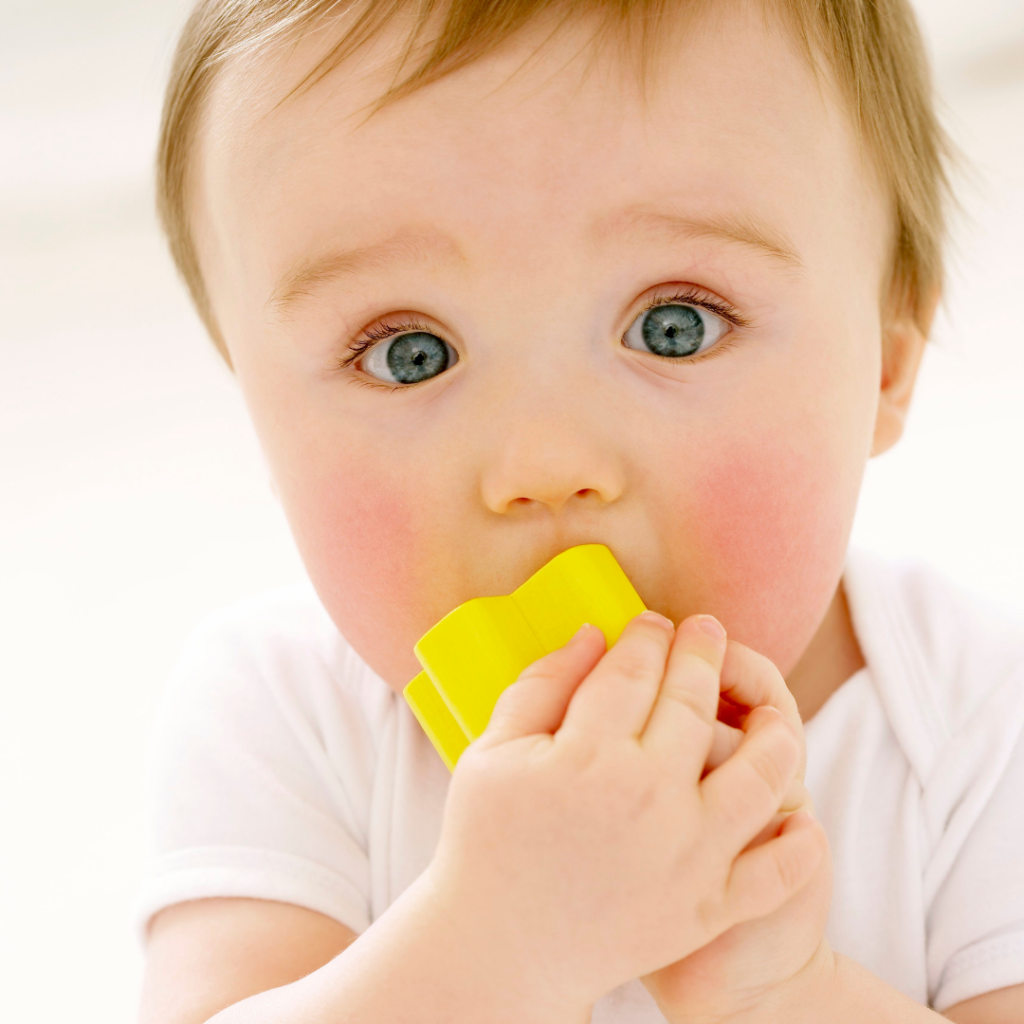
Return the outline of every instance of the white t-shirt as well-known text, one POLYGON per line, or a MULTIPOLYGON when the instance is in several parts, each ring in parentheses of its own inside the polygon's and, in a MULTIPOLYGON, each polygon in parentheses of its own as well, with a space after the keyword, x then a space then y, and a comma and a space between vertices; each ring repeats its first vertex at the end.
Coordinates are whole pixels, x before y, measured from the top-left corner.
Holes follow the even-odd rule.
MULTIPOLYGON (((1024 982, 1024 625, 985 615, 945 582, 922 567, 892 565, 852 552, 843 577, 853 622, 867 665, 840 687, 807 725, 808 784, 832 846, 836 879, 827 935, 835 950, 851 957, 912 998, 941 1010, 983 992, 1024 982)), ((436 846, 450 775, 406 705, 347 645, 307 585, 256 597, 210 617, 192 636, 168 688, 160 720, 153 776, 157 851, 139 899, 139 924, 170 904, 206 897, 250 897, 295 903, 336 919, 358 933, 366 929, 426 867, 436 846)), ((664 1018, 636 979, 606 995, 594 1007, 593 1024, 663 1024, 664 1018)))

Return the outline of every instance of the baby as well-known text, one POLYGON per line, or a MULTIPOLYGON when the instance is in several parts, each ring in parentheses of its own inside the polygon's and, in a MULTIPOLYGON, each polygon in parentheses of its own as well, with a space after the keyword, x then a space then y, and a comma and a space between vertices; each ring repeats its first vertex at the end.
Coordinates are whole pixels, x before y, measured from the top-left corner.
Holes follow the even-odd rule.
POLYGON ((142 1018, 145 1024, 371 1022, 671 1024, 949 1020, 985 1024, 1024 1020, 1024 630, 985 618, 931 573, 846 553, 865 461, 898 441, 942 282, 944 151, 914 20, 905 0, 577 0, 203 0, 184 31, 167 100, 159 161, 161 211, 175 257, 213 339, 236 373, 312 584, 248 601, 207 621, 186 650, 164 704, 155 777, 159 851, 139 902, 149 952, 142 1018), (558 552, 583 542, 608 545, 648 606, 609 651, 594 626, 530 668, 501 696, 489 726, 450 775, 400 695, 419 668, 412 644, 445 613, 471 597, 510 592, 558 552))

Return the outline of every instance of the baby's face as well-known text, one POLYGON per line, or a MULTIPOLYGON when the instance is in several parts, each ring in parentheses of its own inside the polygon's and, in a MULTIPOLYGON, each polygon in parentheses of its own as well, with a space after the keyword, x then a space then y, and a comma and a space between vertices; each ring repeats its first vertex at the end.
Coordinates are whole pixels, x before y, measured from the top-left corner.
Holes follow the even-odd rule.
POLYGON ((305 563, 325 606, 355 649, 396 691, 418 671, 412 644, 442 615, 467 598, 509 592, 556 553, 580 542, 607 543, 649 606, 677 620, 697 611, 717 614, 734 637, 764 653, 787 673, 810 641, 837 586, 864 465, 872 449, 881 373, 880 305, 889 249, 889 212, 845 118, 783 33, 767 35, 760 14, 737 11, 681 38, 643 96, 630 72, 609 53, 589 66, 581 35, 561 37, 524 64, 534 37, 443 79, 365 119, 363 109, 388 80, 344 66, 310 91, 272 110, 316 57, 301 49, 264 76, 260 96, 242 72, 226 73, 209 114, 197 181, 194 223, 213 306, 305 563))

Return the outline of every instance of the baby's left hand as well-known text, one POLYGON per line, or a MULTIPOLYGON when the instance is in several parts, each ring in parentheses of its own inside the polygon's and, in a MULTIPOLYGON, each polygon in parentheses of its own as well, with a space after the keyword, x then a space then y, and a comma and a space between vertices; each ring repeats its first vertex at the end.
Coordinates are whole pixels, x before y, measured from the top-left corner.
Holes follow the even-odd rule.
MULTIPOLYGON (((827 852, 811 881, 772 915, 736 926, 696 952, 641 979, 671 1024, 737 1024, 758 1019, 759 1009, 774 1003, 798 977, 832 958, 823 934, 831 899, 831 861, 824 832, 812 815, 810 797, 803 785, 804 767, 802 763, 797 782, 775 820, 752 845, 792 828, 816 828, 827 852)), ((768 705, 780 711, 803 741, 803 727, 795 702, 780 673, 768 659, 735 642, 730 641, 721 677, 720 723, 707 771, 726 759, 742 736, 737 728, 754 707, 768 705)))

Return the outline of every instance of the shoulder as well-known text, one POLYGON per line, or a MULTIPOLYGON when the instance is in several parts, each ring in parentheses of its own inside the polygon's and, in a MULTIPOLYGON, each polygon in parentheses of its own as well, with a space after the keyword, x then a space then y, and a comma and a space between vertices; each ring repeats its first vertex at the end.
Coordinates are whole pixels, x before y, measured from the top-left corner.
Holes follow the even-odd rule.
POLYGON ((311 585, 307 583, 298 583, 247 597, 233 604, 208 613, 197 624, 186 642, 185 656, 219 655, 254 661, 283 653, 296 654, 318 652, 322 655, 331 652, 340 635, 320 603, 311 585))
POLYGON ((189 634, 165 692, 162 710, 164 721, 192 717, 201 710, 203 715, 255 726, 254 718, 266 718, 269 714, 295 721, 296 716, 310 722, 327 717, 356 716, 371 727, 387 710, 392 694, 345 640, 323 607, 310 583, 304 582, 254 595, 206 615, 189 634))
POLYGON ((843 581, 855 630, 883 707, 921 782, 930 777, 940 757, 967 734, 988 737, 985 742, 999 746, 1015 745, 1024 727, 1024 620, 1012 613, 991 607, 923 563, 887 561, 861 551, 850 552, 843 581))
POLYGON ((155 856, 139 897, 136 911, 141 922, 171 904, 216 897, 236 897, 294 904, 325 914, 358 931, 368 926, 371 906, 369 844, 374 794, 387 720, 394 717, 394 695, 346 643, 308 584, 263 593, 207 615, 192 632, 164 693, 149 754, 148 799, 155 856))

